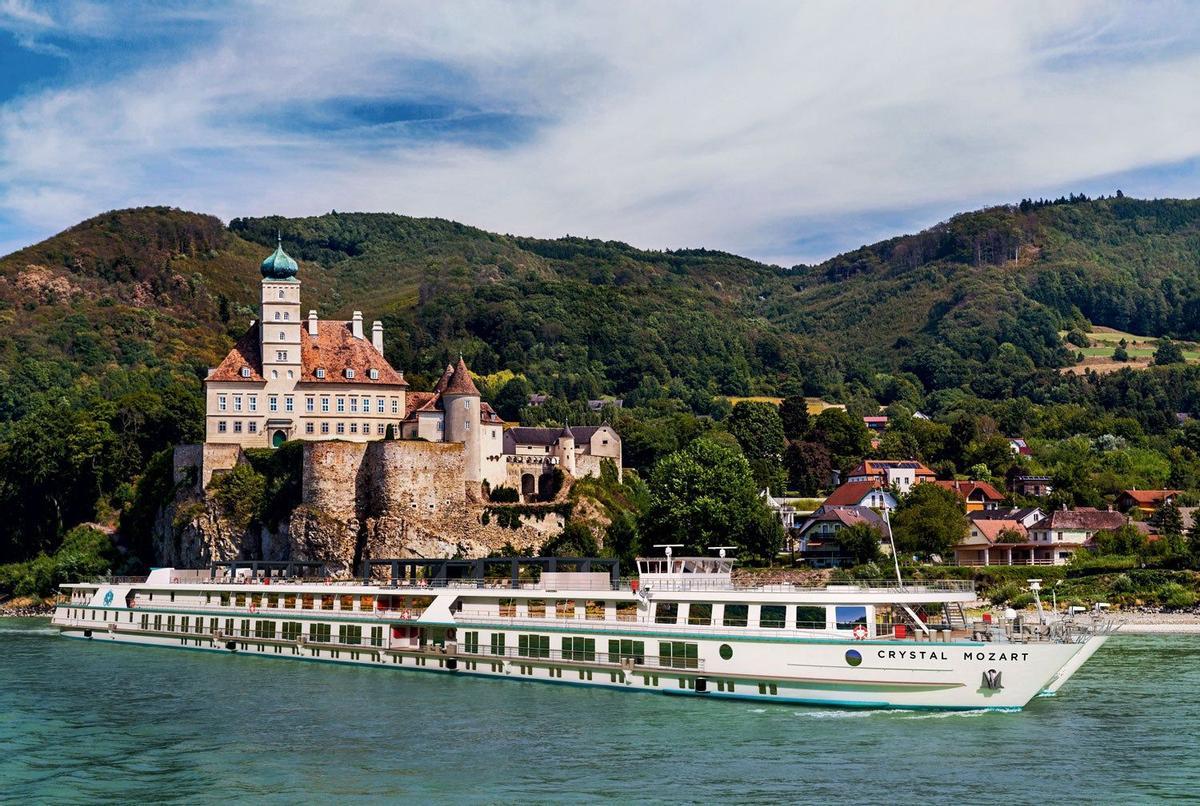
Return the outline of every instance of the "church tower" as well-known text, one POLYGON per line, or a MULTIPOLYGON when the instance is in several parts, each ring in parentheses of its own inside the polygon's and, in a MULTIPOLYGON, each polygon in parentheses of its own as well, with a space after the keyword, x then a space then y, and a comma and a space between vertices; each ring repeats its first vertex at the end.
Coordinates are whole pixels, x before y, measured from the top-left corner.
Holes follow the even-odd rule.
POLYGON ((461 355, 442 394, 445 420, 445 442, 463 442, 466 468, 465 479, 475 484, 482 482, 482 447, 481 398, 461 355))
POLYGON ((300 282, 296 277, 298 269, 297 263, 283 251, 280 238, 275 252, 262 262, 260 341, 263 375, 270 391, 272 381, 283 381, 289 392, 301 374, 301 351, 300 282))

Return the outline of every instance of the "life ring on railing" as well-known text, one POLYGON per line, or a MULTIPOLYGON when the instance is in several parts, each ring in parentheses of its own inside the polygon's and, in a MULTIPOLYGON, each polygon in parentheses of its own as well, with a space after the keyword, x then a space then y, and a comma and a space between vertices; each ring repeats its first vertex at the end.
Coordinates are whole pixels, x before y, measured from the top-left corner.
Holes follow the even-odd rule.
POLYGON ((256 605, 252 603, 251 603, 249 607, 249 612, 252 614, 257 613, 258 609, 256 605))
POLYGON ((412 618, 411 611, 406 609, 402 611, 402 618, 408 620, 412 618))
POLYGON ((327 576, 324 579, 324 584, 327 585, 331 584, 331 577, 327 576))
POLYGON ((854 640, 864 640, 867 639, 868 631, 865 625, 859 624, 853 628, 852 633, 854 640))
POLYGON ((180 582, 180 578, 178 577, 173 577, 171 581, 173 585, 174 584, 179 584, 180 582))

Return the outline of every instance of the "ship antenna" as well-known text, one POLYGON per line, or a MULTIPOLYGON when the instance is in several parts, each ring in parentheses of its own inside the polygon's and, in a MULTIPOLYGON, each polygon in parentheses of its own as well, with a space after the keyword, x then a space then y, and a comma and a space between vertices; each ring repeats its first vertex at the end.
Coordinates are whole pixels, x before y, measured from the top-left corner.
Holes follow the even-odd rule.
POLYGON ((890 522, 889 511, 887 507, 883 507, 883 519, 886 526, 893 559, 896 577, 898 584, 902 587, 903 584, 899 565, 897 552, 892 529, 890 522))

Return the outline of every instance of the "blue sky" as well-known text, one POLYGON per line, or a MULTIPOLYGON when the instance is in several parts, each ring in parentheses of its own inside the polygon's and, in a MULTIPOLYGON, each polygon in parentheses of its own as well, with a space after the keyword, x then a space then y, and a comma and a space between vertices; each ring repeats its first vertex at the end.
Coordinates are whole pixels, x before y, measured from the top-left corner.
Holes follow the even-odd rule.
POLYGON ((623 240, 646 248, 719 248, 786 265, 814 261, 897 233, 924 228, 958 211, 1027 197, 1122 191, 1131 196, 1200 196, 1200 4, 961 2, 880 3, 728 2, 379 2, 203 3, 0 0, 0 255, 108 209, 160 203, 229 217, 364 210, 444 217, 501 232, 553 237, 568 234, 623 240))

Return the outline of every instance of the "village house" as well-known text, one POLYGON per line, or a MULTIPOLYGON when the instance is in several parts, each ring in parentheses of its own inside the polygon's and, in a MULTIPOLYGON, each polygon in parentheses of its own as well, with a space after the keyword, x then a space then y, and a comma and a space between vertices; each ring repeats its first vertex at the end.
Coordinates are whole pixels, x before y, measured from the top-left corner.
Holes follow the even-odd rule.
POLYGON ((902 493, 906 493, 915 484, 936 479, 935 473, 918 460, 865 460, 850 472, 847 478, 847 482, 873 482, 885 487, 894 487, 902 493))
POLYGON ((959 565, 972 565, 1011 564, 1011 539, 1020 538, 1016 542, 1020 544, 1028 543, 1029 534, 1026 526, 1016 519, 979 519, 971 521, 967 536, 954 547, 955 563, 959 565), (1010 541, 1000 542, 1002 538, 1010 538, 1010 541))
POLYGON ((979 510, 967 513, 968 517, 972 522, 980 520, 1011 520, 1019 522, 1026 530, 1045 517, 1045 513, 1039 506, 1022 508, 1012 507, 1004 508, 1004 507, 988 510, 979 510))
POLYGON ((978 481, 940 480, 935 482, 938 486, 952 491, 963 501, 966 512, 971 512, 997 509, 1003 501, 1004 495, 997 490, 988 482, 978 481))
POLYGON ((1010 448, 1015 455, 1022 456, 1032 456, 1032 451, 1024 438, 1009 438, 1009 444, 1010 448))
POLYGON ((788 530, 796 528, 800 524, 799 512, 796 507, 784 500, 771 495, 769 489, 765 489, 760 494, 767 506, 779 519, 783 527, 788 530))
POLYGON ((1043 475, 1015 475, 1009 483, 1009 490, 1019 495, 1037 497, 1044 497, 1050 495, 1053 491, 1052 477, 1043 475))
MULTIPOLYGON (((1091 508, 1078 508, 1071 510, 1063 509, 1052 512, 1028 529, 1028 539, 1023 542, 998 542, 998 538, 1003 529, 995 525, 1005 521, 972 521, 972 529, 978 531, 978 535, 969 534, 955 549, 956 561, 961 565, 1064 565, 1075 552, 1090 546, 1097 532, 1117 529, 1129 522, 1122 513, 1091 508)), ((1020 525, 1016 520, 1007 523, 1020 525)))
POLYGON ((898 502, 890 489, 882 485, 877 481, 850 481, 838 487, 827 497, 822 506, 834 506, 867 507, 878 510, 894 510, 898 502))
POLYGON ((1133 489, 1122 491, 1115 501, 1115 508, 1122 512, 1130 512, 1135 509, 1144 516, 1150 516, 1165 503, 1172 501, 1180 494, 1181 490, 1141 490, 1133 489))
POLYGON ((839 567, 853 563, 853 558, 845 555, 837 538, 839 532, 849 526, 863 523, 876 528, 882 536, 886 534, 886 525, 882 517, 873 509, 863 506, 837 506, 823 505, 804 522, 795 538, 798 558, 813 568, 839 567))

